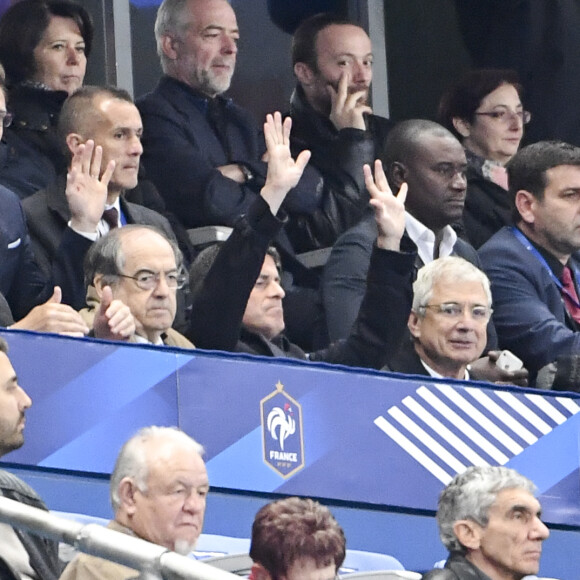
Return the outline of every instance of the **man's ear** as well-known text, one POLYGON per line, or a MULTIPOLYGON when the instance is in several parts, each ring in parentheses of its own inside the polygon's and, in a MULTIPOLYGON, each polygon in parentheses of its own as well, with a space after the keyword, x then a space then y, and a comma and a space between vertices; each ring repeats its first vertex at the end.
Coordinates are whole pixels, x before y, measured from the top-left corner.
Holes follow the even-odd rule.
POLYGON ((403 163, 395 161, 388 167, 386 169, 388 180, 392 187, 394 191, 398 191, 403 183, 407 181, 408 171, 406 167, 403 163))
POLYGON ((77 153, 79 146, 85 143, 85 141, 81 135, 77 133, 71 133, 66 136, 66 143, 69 150, 73 155, 77 153))
POLYGON ((453 526, 453 530, 460 544, 471 551, 477 550, 480 548, 482 527, 472 520, 464 519, 466 520, 457 520, 453 526))
POLYGON ((136 512, 135 492, 137 491, 137 487, 131 477, 126 477, 121 480, 118 488, 120 504, 128 515, 132 515, 136 512))
POLYGON ((252 566, 250 576, 248 576, 254 580, 272 580, 270 573, 260 564, 255 562, 252 566))
POLYGON ((307 86, 311 84, 314 78, 314 73, 310 67, 306 63, 302 62, 297 62, 294 66, 294 73, 300 84, 307 86))
POLYGON ((452 123, 456 131, 464 138, 469 137, 471 132, 471 124, 464 119, 457 117, 452 118, 452 123))
POLYGON ((535 220, 536 209, 538 202, 537 198, 530 192, 525 190, 520 190, 516 193, 515 200, 515 205, 523 221, 527 224, 533 224, 535 220))
POLYGON ((416 339, 420 338, 421 332, 421 323, 422 319, 418 314, 411 310, 408 321, 408 327, 412 337, 416 339))
POLYGON ((173 60, 177 60, 178 56, 178 52, 176 48, 179 41, 175 38, 168 35, 163 35, 161 39, 161 48, 164 54, 168 59, 173 60))
POLYGON ((103 288, 106 284, 103 283, 103 275, 101 274, 96 274, 94 278, 92 283, 94 287, 99 298, 100 299, 101 299, 103 290, 103 288))

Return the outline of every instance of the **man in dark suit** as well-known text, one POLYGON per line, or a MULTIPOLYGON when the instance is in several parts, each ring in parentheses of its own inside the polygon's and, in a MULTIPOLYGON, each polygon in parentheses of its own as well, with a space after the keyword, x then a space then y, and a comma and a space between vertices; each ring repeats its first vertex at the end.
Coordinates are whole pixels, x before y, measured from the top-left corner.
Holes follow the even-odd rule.
POLYGON ((49 187, 26 199, 23 203, 35 255, 46 274, 53 273, 55 282, 62 286, 64 302, 79 310, 85 303, 83 260, 87 250, 95 240, 113 228, 132 223, 157 226, 171 239, 175 237, 168 221, 155 211, 125 201, 122 196, 123 191, 137 187, 140 158, 143 151, 141 143, 142 125, 139 113, 128 94, 120 89, 87 86, 80 89, 65 102, 59 120, 59 130, 71 159, 68 176, 63 176, 49 187))
POLYGON ((388 370, 404 373, 461 379, 469 379, 468 366, 480 357, 485 347, 487 339, 486 327, 491 315, 491 293, 488 280, 483 272, 462 258, 449 256, 432 261, 421 268, 413 285, 413 305, 408 324, 411 340, 404 340, 396 355, 389 358, 388 370))
MULTIPOLYGON (((58 543, 17 528, 13 528, 8 524, 1 523, 0 528, 0 569, 3 579, 14 580, 24 577, 42 580, 56 580, 59 576, 62 566, 58 559, 58 543)), ((23 432, 25 423, 25 413, 32 403, 25 391, 19 386, 15 372, 7 355, 8 347, 4 340, 0 338, 0 457, 22 446, 24 442, 23 432)), ((46 510, 46 506, 32 488, 8 471, 0 470, 0 496, 38 508, 46 510)))
POLYGON ((578 298, 580 261, 580 148, 566 143, 549 141, 532 144, 519 151, 508 165, 509 186, 516 204, 515 226, 505 227, 492 237, 480 250, 482 264, 492 283, 495 313, 493 319, 497 329, 500 346, 512 350, 534 373, 559 359, 555 383, 561 388, 577 390, 580 386, 577 365, 580 348, 580 304, 578 298))

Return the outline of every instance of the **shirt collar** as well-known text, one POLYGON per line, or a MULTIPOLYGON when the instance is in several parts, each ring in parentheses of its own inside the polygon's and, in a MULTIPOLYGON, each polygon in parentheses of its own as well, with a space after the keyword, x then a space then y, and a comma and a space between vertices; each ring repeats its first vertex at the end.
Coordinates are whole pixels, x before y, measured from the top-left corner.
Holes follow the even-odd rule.
MULTIPOLYGON (((421 363, 423 366, 427 371, 431 377, 441 379, 449 378, 442 375, 436 371, 421 359, 420 358, 421 363)), ((469 380, 469 373, 467 369, 466 368, 465 373, 464 380, 469 380)))
MULTIPOLYGON (((419 256, 424 264, 430 263, 434 258, 435 242, 436 238, 435 233, 420 222, 406 211, 406 230, 408 235, 417 247, 419 256)), ((447 225, 441 231, 441 240, 439 244, 439 250, 438 257, 446 257, 452 254, 455 245, 457 241, 457 235, 451 226, 447 225)))

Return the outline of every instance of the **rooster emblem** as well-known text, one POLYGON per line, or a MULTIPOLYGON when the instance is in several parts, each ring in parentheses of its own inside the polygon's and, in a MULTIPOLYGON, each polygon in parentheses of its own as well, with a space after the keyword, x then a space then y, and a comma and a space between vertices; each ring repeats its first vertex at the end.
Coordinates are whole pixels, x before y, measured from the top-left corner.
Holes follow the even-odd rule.
POLYGON ((267 420, 267 427, 271 435, 274 440, 279 440, 281 450, 284 451, 284 442, 287 437, 295 433, 296 425, 291 405, 289 403, 285 403, 284 408, 278 407, 273 408, 268 415, 267 420), (276 432, 278 428, 278 437, 276 432))

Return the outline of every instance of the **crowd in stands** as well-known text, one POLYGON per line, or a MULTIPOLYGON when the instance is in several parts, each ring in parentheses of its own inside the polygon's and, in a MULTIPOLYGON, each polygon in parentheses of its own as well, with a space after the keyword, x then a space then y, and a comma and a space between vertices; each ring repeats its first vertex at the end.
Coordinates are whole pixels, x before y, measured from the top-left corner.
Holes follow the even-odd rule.
MULTIPOLYGON (((125 91, 112 87, 82 86, 94 36, 91 15, 72 0, 20 0, 0 18, 0 61, 6 74, 0 83, 0 323, 7 327, 150 344, 212 349, 343 364, 404 373, 580 391, 580 253, 580 148, 558 141, 541 141, 519 149, 530 116, 517 74, 513 70, 475 69, 448 89, 440 102, 439 121, 412 119, 395 123, 373 114, 368 98, 372 75, 372 45, 364 28, 326 12, 307 18, 295 29, 291 56, 296 82, 286 116, 272 112, 260 129, 249 113, 226 96, 236 65, 239 31, 234 10, 226 0, 163 0, 153 30, 163 73, 155 89, 134 102, 125 91), (234 229, 227 241, 205 249, 193 248, 186 230, 203 226, 228 226, 234 229), (327 248, 331 255, 322 271, 303 265, 299 253, 327 248), (498 366, 501 349, 509 349, 523 365, 498 366)), ((441 495, 439 520, 443 540, 451 555, 446 572, 435 572, 428 578, 519 578, 537 572, 541 542, 547 537, 531 482, 503 468, 473 469, 455 479, 441 495), (525 540, 535 547, 506 577, 500 546, 490 558, 488 544, 511 532, 499 521, 514 510, 526 516, 525 540), (475 492, 489 499, 473 515, 461 494, 475 492)), ((201 531, 208 483, 199 445, 180 432, 147 429, 122 451, 112 482, 114 528, 187 553, 201 531), (172 514, 157 514, 153 502, 172 493, 192 505, 187 536, 174 536, 172 514), (173 469, 189 472, 192 480, 178 485, 169 479, 173 469), (132 454, 157 466, 137 470, 132 454)), ((330 514, 313 502, 282 499, 258 514, 252 539, 253 580, 308 578, 331 580, 344 559, 344 535, 330 514), (326 527, 330 539, 311 549, 292 547, 292 532, 309 538, 312 520, 326 527), (271 553, 263 543, 290 544, 271 553), (284 532, 286 518, 296 526, 284 532)), ((82 555, 66 571, 63 578, 124 577, 127 572, 82 555)), ((56 578, 60 572, 47 557, 38 564, 35 553, 25 564, 24 577, 56 578)), ((16 386, 18 416, 22 417, 31 400, 16 386)), ((19 557, 32 543, 20 537, 19 557)), ((3 346, 0 363, 10 365, 3 346)), ((6 382, 16 385, 10 368, 6 382)))

